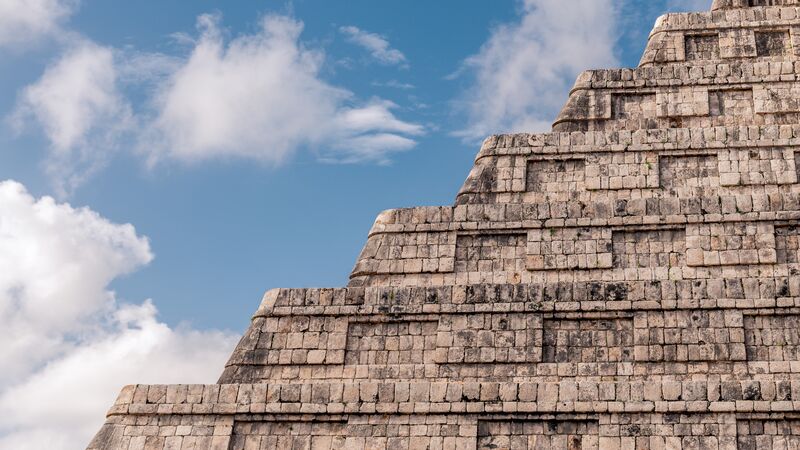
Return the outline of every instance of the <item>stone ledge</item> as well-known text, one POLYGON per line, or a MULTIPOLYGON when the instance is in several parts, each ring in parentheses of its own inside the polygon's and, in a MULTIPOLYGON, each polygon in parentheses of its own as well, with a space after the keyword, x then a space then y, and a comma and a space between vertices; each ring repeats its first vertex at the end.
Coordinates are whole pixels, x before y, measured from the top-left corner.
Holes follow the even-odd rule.
POLYGON ((478 382, 314 382, 243 385, 133 385, 124 387, 108 415, 175 415, 263 413, 286 414, 440 414, 593 412, 598 413, 645 413, 710 412, 748 413, 791 412, 800 411, 800 396, 800 378, 787 381, 752 381, 624 382, 564 381, 556 383, 478 382))
POLYGON ((783 277, 731 278, 704 280, 616 281, 569 282, 555 283, 448 285, 437 287, 362 287, 319 289, 276 289, 268 292, 263 303, 253 317, 300 316, 304 315, 325 316, 408 314, 452 314, 520 312, 559 313, 574 312, 645 311, 687 309, 748 309, 750 314, 763 314, 774 313, 776 308, 800 308, 800 280, 783 277))
POLYGON ((756 380, 770 380, 774 378, 792 377, 800 374, 800 361, 781 361, 775 362, 759 361, 751 362, 739 361, 719 362, 699 361, 685 362, 664 363, 652 362, 620 363, 549 363, 527 364, 477 364, 449 365, 445 371, 446 375, 438 375, 436 364, 399 365, 381 368, 367 365, 329 366, 322 368, 318 366, 294 367, 299 375, 290 374, 284 377, 268 372, 275 366, 243 365, 230 365, 231 373, 224 374, 219 383, 230 383, 236 380, 246 383, 291 383, 303 379, 325 382, 347 380, 351 382, 379 379, 384 380, 415 380, 419 382, 444 382, 454 379, 471 381, 485 379, 507 382, 553 382, 557 380, 574 381, 613 377, 619 381, 629 382, 649 377, 654 381, 676 378, 709 377, 736 374, 751 374, 756 380), (469 375, 458 376, 460 367, 469 375), (413 377, 417 373, 433 374, 429 376, 413 377), (267 369, 266 373, 254 373, 260 369, 267 369), (249 371, 248 377, 242 375, 249 371))
POLYGON ((535 150, 542 154, 567 154, 598 151, 598 146, 608 146, 602 151, 615 152, 690 149, 714 149, 744 147, 800 147, 800 124, 792 125, 759 125, 700 128, 672 128, 668 129, 571 132, 540 133, 536 134, 525 133, 494 135, 487 138, 477 156, 476 161, 486 157, 513 155, 528 155, 535 150))
POLYGON ((707 31, 711 29, 724 28, 747 28, 784 26, 796 24, 797 20, 800 15, 800 7, 794 2, 783 6, 768 6, 755 8, 747 7, 740 7, 724 11, 671 13, 665 14, 656 19, 655 25, 650 34, 651 39, 658 34, 666 32, 694 31, 699 30, 707 31))
POLYGON ((671 71, 665 71, 660 67, 649 66, 633 68, 595 69, 581 72, 569 95, 581 90, 600 89, 636 89, 660 87, 694 86, 735 85, 761 83, 786 83, 800 80, 800 61, 754 61, 727 60, 723 61, 706 61, 676 62, 671 64, 671 71))
POLYGON ((577 201, 560 202, 554 201, 537 208, 522 203, 504 204, 465 204, 452 207, 428 207, 397 209, 384 212, 369 231, 369 237, 385 234, 412 233, 447 233, 460 232, 476 234, 498 231, 520 231, 551 228, 608 227, 629 227, 641 230, 655 230, 689 224, 775 221, 784 227, 800 220, 800 191, 736 195, 717 195, 688 199, 670 198, 612 199, 583 204, 577 201), (571 217, 573 206, 581 206, 582 217, 571 217))
MULTIPOLYGON (((638 231, 657 230, 686 224, 745 223, 776 221, 800 222, 800 210, 785 211, 767 211, 744 213, 734 213, 684 214, 678 213, 663 215, 628 215, 620 217, 571 219, 567 218, 537 219, 510 221, 460 222, 456 221, 418 225, 404 224, 382 225, 375 228, 370 232, 370 237, 386 234, 471 232, 490 233, 494 231, 522 231, 546 229, 577 228, 596 228, 617 227, 623 231, 625 227, 634 228, 638 231)), ((626 202, 633 214, 639 209, 639 203, 644 208, 645 201, 630 200, 626 202)), ((646 199, 657 205, 662 202, 674 207, 677 199, 646 199)), ((466 210, 470 207, 483 210, 495 205, 477 205, 472 204, 463 206, 466 210)), ((501 212, 513 205, 498 205, 497 210, 501 212)), ((800 200, 800 194, 794 195, 793 201, 800 200)), ((795 223, 781 224, 791 226, 795 223)), ((800 201, 791 206, 800 205, 800 201)))

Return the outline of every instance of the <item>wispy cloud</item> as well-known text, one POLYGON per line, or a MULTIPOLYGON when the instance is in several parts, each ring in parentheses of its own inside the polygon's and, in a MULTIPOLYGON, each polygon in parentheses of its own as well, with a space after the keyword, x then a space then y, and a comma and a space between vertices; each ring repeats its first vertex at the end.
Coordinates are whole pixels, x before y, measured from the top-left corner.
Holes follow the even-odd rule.
POLYGON ((102 165, 116 146, 119 136, 133 126, 133 118, 129 104, 118 89, 116 68, 112 49, 98 45, 86 40, 78 40, 46 70, 42 77, 23 91, 11 121, 18 130, 26 128, 31 120, 39 125, 50 143, 50 158, 45 166, 56 182, 57 191, 62 194, 67 193, 102 165))
POLYGON ((584 69, 617 66, 618 62, 614 50, 617 35, 615 30, 617 5, 611 0, 524 0, 520 5, 520 16, 517 21, 497 27, 478 53, 468 58, 454 77, 468 75, 474 77, 474 82, 457 102, 457 108, 467 116, 468 126, 455 133, 468 140, 480 139, 488 134, 502 132, 531 132, 547 130, 561 108, 578 73, 584 69))
POLYGON ((74 12, 78 4, 78 0, 0 0, 0 47, 9 47, 17 49, 36 42, 46 36, 51 35, 59 30, 61 22, 74 12))
POLYGON ((340 28, 340 32, 345 35, 349 42, 360 46, 370 52, 371 56, 381 63, 388 65, 394 65, 407 66, 407 60, 405 55, 400 51, 391 47, 390 43, 384 36, 366 31, 354 26, 344 26, 340 28))
POLYGON ((372 85, 378 87, 385 87, 403 90, 411 90, 416 88, 413 84, 405 83, 395 80, 391 80, 386 82, 373 82, 372 85))

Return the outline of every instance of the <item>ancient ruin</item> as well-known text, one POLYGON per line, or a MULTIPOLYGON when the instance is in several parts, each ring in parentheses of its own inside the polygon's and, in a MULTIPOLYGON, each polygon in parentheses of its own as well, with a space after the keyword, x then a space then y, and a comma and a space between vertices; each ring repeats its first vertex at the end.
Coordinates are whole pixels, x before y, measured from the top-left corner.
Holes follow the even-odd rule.
POLYGON ((550 134, 492 136, 485 141, 454 206, 389 210, 378 216, 346 289, 281 289, 268 292, 216 385, 125 386, 89 449, 387 449, 418 450, 457 449, 716 449, 800 449, 800 365, 800 0, 716 0, 711 12, 664 15, 657 21, 638 69, 591 70, 581 74, 550 134))

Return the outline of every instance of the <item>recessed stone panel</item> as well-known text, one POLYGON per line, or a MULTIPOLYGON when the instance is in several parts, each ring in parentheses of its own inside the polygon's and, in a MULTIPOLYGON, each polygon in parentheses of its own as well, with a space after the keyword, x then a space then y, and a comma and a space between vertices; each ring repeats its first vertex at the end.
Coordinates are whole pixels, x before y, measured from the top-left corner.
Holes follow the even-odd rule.
POLYGON ((723 90, 709 91, 709 114, 712 116, 752 117, 754 110, 753 89, 733 89, 731 90, 723 90))
POLYGON ((784 226, 775 228, 776 244, 777 262, 781 264, 795 264, 800 263, 800 226, 795 225, 793 226, 784 226))
POLYGON ((520 421, 478 421, 477 450, 542 450, 546 449, 561 450, 599 450, 599 425, 597 421, 587 420, 522 420, 520 421))
POLYGON ((660 184, 663 189, 691 189, 715 187, 719 185, 719 166, 717 156, 709 154, 707 155, 663 155, 659 158, 660 168, 660 184))
POLYGON ((685 55, 687 61, 704 60, 712 60, 719 59, 720 55, 719 34, 707 34, 705 35, 685 35, 685 55))
POLYGON ((746 353, 743 332, 742 315, 739 311, 709 310, 679 310, 677 311, 652 311, 637 314, 635 337, 636 349, 635 347, 636 360, 657 362, 742 361, 746 359, 746 353))
POLYGON ((527 167, 526 186, 526 191, 531 192, 553 193, 558 192, 575 192, 582 189, 585 181, 585 159, 571 158, 573 159, 547 160, 540 160, 528 161, 527 167))
POLYGON ((615 120, 631 120, 656 118, 656 94, 647 94, 612 94, 611 99, 611 118, 615 120))
POLYGON ((673 88, 660 90, 656 95, 657 109, 657 115, 660 117, 678 117, 707 116, 709 113, 709 92, 707 88, 703 87, 698 87, 684 86, 686 87, 673 88))
POLYGON ((653 152, 627 152, 625 153, 608 153, 589 157, 586 161, 586 171, 585 190, 611 190, 657 188, 659 184, 658 175, 658 155, 653 152))
POLYGON ((408 364, 422 364, 433 361, 436 347, 436 337, 438 322, 434 321, 400 321, 375 323, 365 322, 351 322, 348 328, 347 343, 345 355, 345 364, 352 365, 385 365, 408 364))
POLYGON ((778 83, 774 84, 762 84, 755 87, 753 92, 754 98, 754 112, 758 114, 775 114, 780 115, 800 112, 800 84, 796 83, 778 83))
POLYGON ((765 185, 790 184, 798 183, 794 151, 790 149, 760 148, 762 149, 731 149, 721 150, 718 155, 720 179, 720 185, 726 186, 765 185))
POLYGON ((752 30, 744 28, 731 28, 729 29, 723 29, 719 31, 720 39, 720 55, 722 59, 733 58, 739 59, 744 58, 756 58, 755 38, 752 30))
POLYGON ((607 228, 559 228, 555 229, 541 229, 531 230, 528 236, 528 261, 527 266, 529 270, 582 269, 610 268, 612 261, 612 231, 607 228))
POLYGON ((438 351, 437 362, 450 364, 527 363, 539 362, 542 358, 542 320, 540 315, 519 313, 515 314, 483 314, 442 316, 437 337, 438 351))
POLYGON ((633 319, 548 319, 544 320, 543 343, 543 362, 550 363, 587 363, 610 362, 624 362, 633 361, 633 319))
POLYGON ((791 46, 789 30, 778 30, 774 31, 755 31, 755 39, 757 56, 762 57, 770 57, 783 56, 789 54, 791 46))
POLYGON ((618 231, 613 232, 613 263, 615 268, 627 269, 632 268, 665 268, 680 267, 684 265, 685 243, 685 232, 681 229, 669 229, 667 230, 618 231))
POLYGON ((783 450, 796 449, 800 448, 800 419, 754 419, 750 420, 744 419, 737 420, 738 450, 783 450))
POLYGON ((241 450, 260 449, 267 450, 290 449, 326 449, 330 450, 344 448, 347 432, 345 422, 335 422, 264 421, 256 421, 252 422, 235 422, 229 450, 241 450))
POLYGON ((796 314, 780 315, 744 316, 745 339, 747 356, 748 361, 800 361, 800 315, 796 314))
POLYGON ((735 222, 731 223, 701 224, 689 224, 686 229, 686 258, 688 266, 711 266, 773 264, 777 263, 775 229, 773 223, 759 222, 735 222))
POLYGON ((520 233, 512 234, 491 234, 459 235, 457 239, 455 263, 455 271, 459 273, 476 272, 525 272, 525 263, 528 234, 520 233))

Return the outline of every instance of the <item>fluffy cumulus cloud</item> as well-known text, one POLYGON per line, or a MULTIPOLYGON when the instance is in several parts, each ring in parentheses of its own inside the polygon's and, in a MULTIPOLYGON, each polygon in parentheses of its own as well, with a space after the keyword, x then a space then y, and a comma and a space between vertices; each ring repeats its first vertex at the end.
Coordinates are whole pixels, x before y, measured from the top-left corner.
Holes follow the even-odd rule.
POLYGON ((20 130, 32 121, 39 125, 50 144, 51 154, 47 167, 56 180, 60 191, 67 191, 81 182, 83 178, 101 165, 115 146, 118 138, 132 123, 132 115, 127 102, 118 90, 116 69, 113 50, 81 39, 70 46, 67 52, 48 67, 40 79, 28 87, 21 93, 16 111, 11 122, 20 130))
MULTIPOLYGON (((200 33, 185 57, 138 53, 110 48, 77 38, 64 40, 65 53, 47 68, 41 78, 20 92, 17 109, 9 118, 17 130, 40 130, 50 143, 50 155, 44 164, 60 195, 67 195, 121 149, 136 150, 152 165, 168 159, 191 163, 213 159, 249 159, 276 166, 301 149, 312 150, 322 161, 345 163, 364 162, 387 163, 393 153, 413 148, 425 127, 397 118, 398 105, 379 98, 360 100, 349 90, 327 83, 321 75, 325 61, 325 53, 305 47, 301 41, 302 23, 287 16, 273 15, 264 17, 257 33, 226 39, 217 16, 205 15, 198 19, 200 33), (132 91, 143 93, 144 101, 131 101, 125 94, 132 91)), ((385 55, 395 55, 390 49, 385 49, 385 55)))
POLYGON ((122 385, 137 382, 214 382, 235 342, 232 336, 219 332, 202 332, 186 327, 172 328, 158 321, 155 306, 149 301, 139 304, 122 304, 108 288, 110 282, 147 264, 153 257, 147 238, 138 236, 133 226, 114 224, 88 209, 77 209, 47 197, 35 199, 18 182, 0 182, 0 330, 0 359, 3 363, 0 382, 0 448, 29 449, 64 449, 83 448, 102 423, 104 414, 122 385))
POLYGON ((57 31, 62 20, 69 16, 77 4, 77 0, 0 0, 0 47, 16 47, 34 42, 57 31))
POLYGON ((468 126, 456 134, 471 140, 481 138, 488 134, 500 132, 531 132, 548 130, 563 104, 576 77, 582 69, 618 66, 614 51, 617 35, 615 30, 617 5, 613 0, 525 0, 520 3, 521 16, 518 21, 497 27, 479 52, 466 60, 461 72, 473 75, 476 81, 457 105, 468 115, 468 126))
POLYGON ((225 41, 214 16, 204 16, 200 18, 201 34, 187 61, 165 83, 155 102, 158 113, 150 128, 146 147, 155 151, 150 156, 161 157, 166 156, 186 161, 196 161, 219 157, 238 157, 254 159, 273 164, 280 163, 299 148, 320 149, 322 159, 348 162, 365 160, 386 161, 391 152, 409 149, 415 145, 414 137, 424 132, 422 126, 397 119, 393 112, 395 105, 378 99, 358 104, 351 92, 325 82, 320 76, 324 54, 307 48, 300 41, 303 24, 286 16, 266 16, 258 33, 225 41))
POLYGON ((350 42, 359 46, 367 50, 373 58, 383 64, 390 65, 405 65, 407 62, 405 55, 400 51, 393 48, 385 37, 378 34, 365 31, 354 26, 340 27, 340 31, 350 42))

